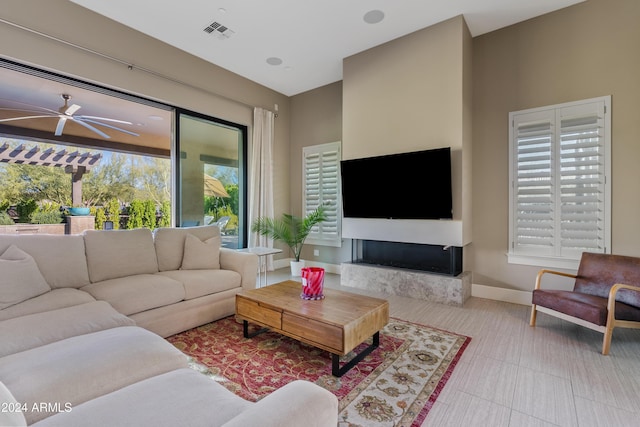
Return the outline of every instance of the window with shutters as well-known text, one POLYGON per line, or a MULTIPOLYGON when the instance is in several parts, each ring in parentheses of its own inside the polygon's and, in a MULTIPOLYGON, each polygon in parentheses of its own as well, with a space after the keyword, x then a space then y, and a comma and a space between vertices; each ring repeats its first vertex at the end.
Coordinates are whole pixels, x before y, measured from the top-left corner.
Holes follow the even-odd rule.
POLYGON ((577 268, 582 252, 610 253, 610 204, 610 132, 611 100, 608 96, 576 102, 510 113, 510 174, 509 263, 572 269, 577 268))
POLYGON ((314 228, 305 243, 339 247, 341 243, 341 195, 340 176, 341 142, 332 142, 332 143, 303 147, 303 165, 302 169, 303 181, 303 211, 305 215, 314 210, 321 204, 326 205, 328 219, 314 228))

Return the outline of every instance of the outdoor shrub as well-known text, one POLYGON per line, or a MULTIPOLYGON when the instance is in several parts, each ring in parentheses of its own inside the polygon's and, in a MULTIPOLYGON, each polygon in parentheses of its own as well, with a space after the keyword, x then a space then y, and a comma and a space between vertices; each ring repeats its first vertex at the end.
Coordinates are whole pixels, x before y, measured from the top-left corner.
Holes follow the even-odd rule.
POLYGON ((95 229, 99 230, 104 229, 104 223, 107 219, 106 212, 105 214, 105 209, 102 207, 91 207, 91 215, 94 215, 95 219, 95 229))
POLYGON ((108 202, 106 207, 107 213, 107 220, 113 222, 113 228, 117 230, 120 228, 120 219, 121 209, 119 201, 115 197, 108 202))
POLYGON ((47 211, 39 210, 32 213, 30 217, 30 223, 35 224, 58 224, 62 222, 62 213, 58 210, 51 210, 47 211))
POLYGON ((3 211, 1 212, 0 213, 0 225, 13 225, 14 223, 13 219, 9 216, 9 214, 3 211))
POLYGON ((19 202, 16 207, 20 222, 29 222, 32 213, 35 212, 38 207, 36 201, 32 199, 24 200, 19 202))
POLYGON ((160 208, 160 213, 161 215, 158 223, 158 227, 170 227, 171 225, 171 205, 169 201, 164 201, 166 202, 163 202, 160 208))
POLYGON ((152 230, 156 228, 156 203, 152 200, 147 200, 143 202, 144 207, 143 214, 143 226, 152 230))
POLYGON ((42 202, 39 207, 38 206, 37 212, 60 212, 60 205, 56 203, 50 202, 42 202))
POLYGON ((9 201, 7 200, 1 200, 0 203, 0 212, 5 212, 10 206, 11 205, 9 201))
POLYGON ((143 227, 143 220, 145 208, 143 202, 139 200, 133 200, 129 206, 128 213, 129 217, 126 226, 127 229, 134 229, 143 227))

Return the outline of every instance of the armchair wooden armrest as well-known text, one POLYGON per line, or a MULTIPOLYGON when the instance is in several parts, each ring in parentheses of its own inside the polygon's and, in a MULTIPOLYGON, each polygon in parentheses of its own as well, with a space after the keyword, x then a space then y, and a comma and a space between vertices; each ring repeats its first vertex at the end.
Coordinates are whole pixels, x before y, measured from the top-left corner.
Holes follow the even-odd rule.
POLYGON ((630 328, 640 328, 640 324, 636 322, 620 320, 615 320, 615 305, 617 292, 622 289, 628 289, 640 292, 640 287, 626 284, 616 284, 611 287, 608 297, 607 306, 607 325, 604 334, 602 354, 606 355, 609 353, 612 334, 615 327, 618 326, 630 328))
POLYGON ((552 274, 576 279, 578 275, 567 273, 551 270, 545 269, 541 269, 538 273, 536 277, 535 285, 534 289, 540 289, 541 287, 541 280, 543 275, 546 274, 552 274))

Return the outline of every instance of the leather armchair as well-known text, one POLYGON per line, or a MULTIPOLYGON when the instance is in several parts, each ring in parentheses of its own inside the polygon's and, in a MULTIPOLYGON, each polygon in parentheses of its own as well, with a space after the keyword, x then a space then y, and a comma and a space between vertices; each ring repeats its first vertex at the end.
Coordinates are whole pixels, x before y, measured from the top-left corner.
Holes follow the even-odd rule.
POLYGON ((607 254, 598 254, 584 252, 576 275, 544 269, 538 273, 533 293, 530 326, 535 326, 537 310, 597 331, 604 334, 602 352, 606 356, 609 352, 614 327, 640 328, 640 258, 607 254), (547 273, 575 279, 573 291, 541 289, 542 279, 547 273))

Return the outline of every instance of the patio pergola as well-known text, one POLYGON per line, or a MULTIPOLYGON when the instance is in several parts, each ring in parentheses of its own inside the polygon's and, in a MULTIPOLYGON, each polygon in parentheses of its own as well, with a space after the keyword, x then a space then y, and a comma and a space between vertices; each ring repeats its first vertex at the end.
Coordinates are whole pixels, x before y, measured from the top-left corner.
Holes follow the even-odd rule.
POLYGON ((11 149, 8 143, 4 143, 0 148, 0 162, 55 167, 64 167, 66 173, 71 174, 72 182, 71 198, 73 206, 82 204, 82 176, 101 161, 102 154, 82 153, 76 151, 71 153, 64 149, 56 151, 52 147, 42 151, 38 146, 27 148, 23 144, 11 149))

